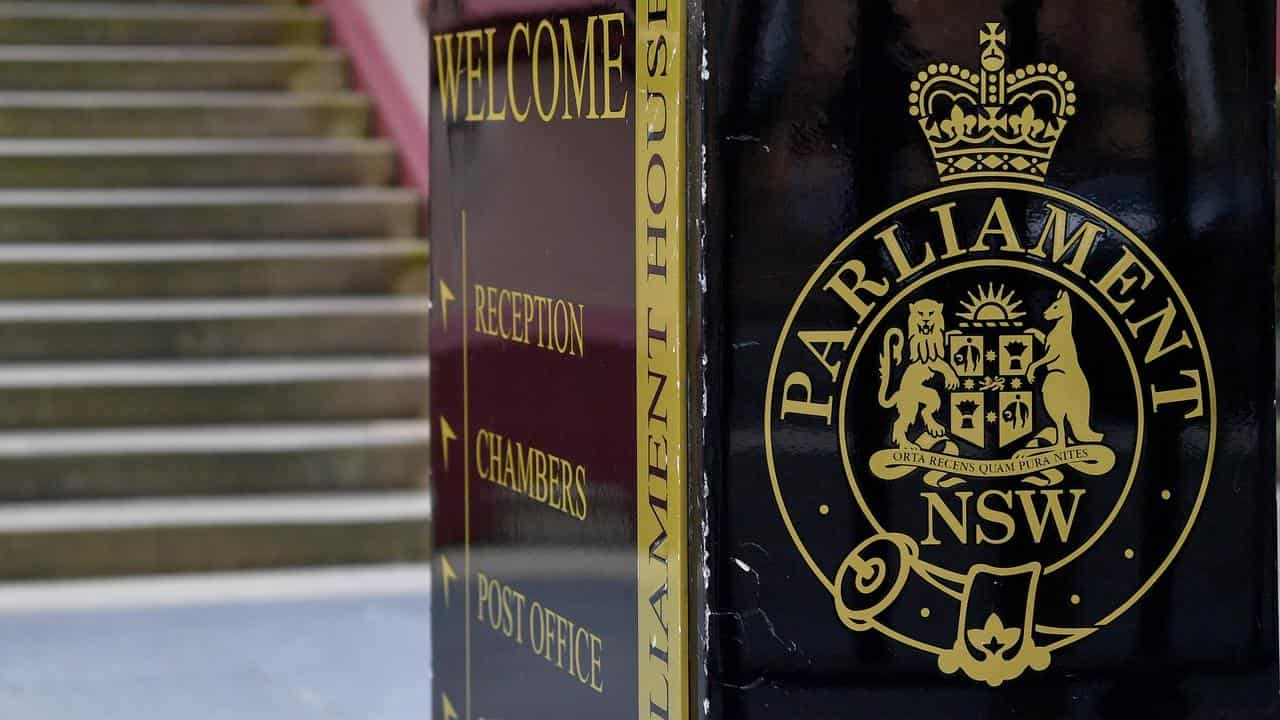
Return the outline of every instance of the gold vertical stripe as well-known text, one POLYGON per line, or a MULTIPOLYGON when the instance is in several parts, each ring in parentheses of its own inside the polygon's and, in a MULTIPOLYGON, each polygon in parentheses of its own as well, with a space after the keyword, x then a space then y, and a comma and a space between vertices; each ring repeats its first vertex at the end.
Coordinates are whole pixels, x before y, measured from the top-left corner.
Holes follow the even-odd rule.
POLYGON ((467 215, 465 209, 461 211, 462 299, 462 327, 463 399, 464 481, 464 552, 465 577, 464 587, 467 593, 464 636, 465 654, 465 720, 472 720, 471 688, 471 587, 471 525, 469 460, 470 456, 469 443, 470 434, 469 421, 469 368, 468 339, 469 329, 467 279, 467 215))
POLYGON ((637 303, 636 327, 637 500, 638 717, 642 720, 685 720, 689 717, 688 650, 686 439, 685 203, 684 198, 686 14, 684 0, 661 3, 638 2, 636 26, 636 269, 637 303))

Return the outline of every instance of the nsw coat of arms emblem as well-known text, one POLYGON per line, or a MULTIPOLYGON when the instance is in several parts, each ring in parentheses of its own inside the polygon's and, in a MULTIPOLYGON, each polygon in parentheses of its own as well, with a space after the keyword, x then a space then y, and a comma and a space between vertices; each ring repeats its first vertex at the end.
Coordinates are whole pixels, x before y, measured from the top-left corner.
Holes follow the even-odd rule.
POLYGON ((779 510, 800 554, 831 596, 835 616, 849 631, 880 633, 912 651, 934 655, 938 669, 994 685, 1049 667, 1058 654, 1100 632, 1140 601, 1178 555, 1200 509, 1218 442, 1214 377, 1198 321, 1183 291, 1146 242, 1103 208, 1047 184, 1054 152, 1076 112, 1077 88, 1065 70, 1047 63, 1008 69, 1004 26, 989 22, 980 31, 980 68, 940 63, 922 69, 906 93, 908 112, 923 133, 941 184, 871 218, 836 247, 802 290, 779 334, 766 391, 765 454, 779 510), (1177 532, 1144 535, 1145 517, 1154 511, 1177 532))

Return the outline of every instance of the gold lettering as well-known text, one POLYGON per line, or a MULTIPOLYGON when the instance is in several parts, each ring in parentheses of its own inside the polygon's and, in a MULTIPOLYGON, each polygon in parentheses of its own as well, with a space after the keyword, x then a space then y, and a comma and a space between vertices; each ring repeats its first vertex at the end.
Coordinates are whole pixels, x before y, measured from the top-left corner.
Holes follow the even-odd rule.
POLYGON ((867 272, 864 264, 858 260, 849 260, 841 266, 825 285, 824 289, 833 292, 843 300, 857 315, 859 324, 874 308, 876 303, 867 301, 860 297, 860 292, 865 292, 877 298, 882 297, 887 293, 889 286, 886 282, 869 280, 866 276, 867 272), (845 280, 845 274, 853 275, 854 280, 852 285, 845 280))
POLYGON ((511 301, 510 315, 512 320, 511 338, 515 342, 527 344, 527 338, 522 332, 522 328, 527 328, 526 324, 522 323, 522 312, 526 304, 525 299, 526 293, 509 293, 511 301))
POLYGON ((539 296, 520 291, 477 284, 475 288, 475 332, 512 343, 530 345, 534 344, 530 326, 537 332, 537 347, 575 357, 585 357, 585 305, 560 299, 539 296))
POLYGON ((1149 364, 1170 352, 1181 347, 1191 348, 1191 342, 1185 330, 1181 331, 1179 339, 1172 344, 1168 344, 1169 334, 1175 318, 1175 307, 1171 298, 1166 298, 1166 306, 1161 310, 1137 322, 1125 322, 1128 328, 1136 340, 1139 329, 1152 322, 1157 322, 1155 333, 1149 345, 1144 358, 1144 362, 1149 364))
POLYGON ((534 104, 541 119, 545 122, 551 120, 554 115, 560 92, 560 69, 561 61, 557 37, 554 27, 548 19, 542 19, 537 25, 533 34, 532 67, 534 104), (541 45, 545 34, 551 47, 552 68, 552 98, 544 107, 543 98, 541 64, 544 60, 541 45))
POLYGON ((580 357, 585 356, 585 347, 583 321, 585 313, 585 308, 583 304, 578 303, 575 311, 574 305, 568 305, 569 311, 569 331, 571 343, 570 353, 580 357))
POLYGON ((955 497, 960 501, 960 513, 958 517, 938 493, 928 492, 920 494, 926 503, 927 523, 927 537, 922 541, 923 545, 935 546, 943 544, 934 534, 934 520, 935 514, 940 517, 956 539, 962 544, 967 544, 968 540, 967 510, 969 499, 973 496, 972 492, 965 491, 955 493, 955 497))
POLYGON ((486 292, 484 286, 475 285, 475 313, 476 323, 475 332, 488 334, 487 327, 485 321, 486 316, 485 309, 486 292))
POLYGON ((1004 534, 997 537, 989 536, 980 523, 976 530, 976 543, 1000 545, 1008 542, 1013 538, 1015 530, 1015 524, 1012 516, 1009 512, 1013 505, 1013 494, 1008 491, 988 491, 981 494, 978 498, 976 510, 978 517, 982 520, 999 525, 1004 528, 1004 534), (997 498, 1003 501, 1003 509, 992 507, 990 500, 997 498))
POLYGON ((509 313, 503 309, 504 305, 511 306, 511 292, 506 289, 500 289, 498 296, 498 335, 503 339, 509 339, 510 335, 506 327, 506 319, 509 313))
POLYGON ((477 622, 488 624, 491 629, 500 633, 518 645, 524 644, 524 625, 523 621, 526 596, 522 593, 496 579, 477 571, 476 575, 477 599, 477 622))
POLYGON ((496 74, 498 27, 491 27, 439 34, 432 36, 442 119, 445 123, 460 120, 467 122, 501 122, 509 116, 517 123, 525 123, 534 112, 543 121, 583 119, 626 119, 630 94, 625 81, 624 53, 628 21, 623 11, 587 16, 583 25, 572 18, 514 23, 507 39, 505 95, 496 74), (522 104, 516 95, 517 84, 531 84, 530 92, 522 104), (585 28, 578 46, 574 28, 585 28))
POLYGON ((1002 198, 997 196, 994 201, 977 239, 970 251, 976 251, 984 248, 995 249, 986 242, 988 236, 995 235, 1003 239, 1002 249, 1009 252, 1024 252, 1002 198))
POLYGON ((603 54, 604 112, 601 117, 605 119, 623 119, 626 115, 629 93, 624 84, 623 51, 623 40, 625 36, 625 16, 622 11, 601 15, 604 39, 603 54), (613 86, 609 79, 611 71, 616 71, 619 85, 622 89, 621 104, 614 110, 611 100, 611 90, 613 86), (609 32, 610 25, 616 23, 621 37, 616 43, 612 41, 609 32))
POLYGON ((1074 247, 1074 253, 1065 265, 1078 275, 1083 276, 1083 265, 1095 244, 1098 236, 1105 231, 1102 227, 1086 220, 1068 238, 1068 211, 1051 203, 1046 203, 1046 207, 1049 212, 1038 244, 1028 252, 1032 255, 1042 258, 1046 257, 1045 248, 1046 244, 1050 244, 1052 261, 1059 264, 1074 247))
POLYGON ((497 109, 494 92, 494 37, 496 33, 496 28, 488 28, 483 31, 486 39, 488 65, 487 74, 488 96, 488 113, 485 118, 486 121, 500 121, 506 119, 506 100, 504 99, 501 109, 497 109))
POLYGON ((533 319, 535 303, 535 297, 527 293, 521 293, 524 307, 523 316, 524 321, 521 336, 522 338, 521 343, 530 344, 529 333, 529 326, 533 319))
MULTIPOLYGON (((589 111, 585 118, 594 119, 599 117, 596 108, 596 75, 594 33, 597 16, 590 16, 587 21, 587 25, 581 61, 581 73, 578 69, 578 59, 575 54, 573 42, 572 26, 568 19, 560 19, 563 41, 565 61, 565 101, 562 119, 572 119, 576 116, 582 118, 582 106, 584 87, 589 98, 589 111), (574 98, 573 112, 571 112, 570 98, 571 92, 574 98)), ((607 24, 605 30, 605 42, 608 43, 607 24)))
POLYGON ((489 475, 485 469, 485 466, 482 460, 483 454, 481 447, 487 437, 487 433, 482 430, 477 433, 475 442, 476 452, 476 458, 477 474, 483 479, 489 479, 489 475))
POLYGON ((605 651, 603 639, 588 628, 500 579, 476 571, 476 622, 506 638, 515 646, 527 648, 529 652, 574 678, 578 682, 598 693, 604 692, 603 667, 605 651))
POLYGON ((1153 411, 1159 411, 1164 405, 1182 402, 1194 402, 1193 408, 1185 413, 1184 418, 1189 420, 1198 418, 1203 415, 1203 405, 1204 399, 1201 384, 1201 376, 1198 370, 1182 371, 1181 375, 1191 380, 1191 385, 1186 387, 1163 390, 1157 390, 1155 385, 1151 385, 1151 391, 1153 406, 1153 411))
POLYGON ((488 314, 486 323, 489 329, 489 334, 494 335, 498 334, 495 327, 498 310, 497 303, 498 289, 493 287, 486 287, 486 294, 487 298, 486 302, 488 314))
POLYGON ((459 94, 459 84, 463 70, 460 62, 462 54, 460 37, 453 33, 437 35, 433 37, 436 54, 436 63, 438 86, 440 91, 442 119, 447 123, 451 117, 456 120, 459 94), (453 40, 459 40, 456 55, 453 40))
POLYGON ((514 25, 508 43, 508 63, 507 76, 508 96, 511 101, 512 116, 518 124, 525 122, 530 114, 532 102, 532 98, 527 98, 523 108, 519 108, 516 103, 515 81, 516 77, 515 64, 516 35, 523 35, 526 56, 531 55, 529 26, 527 22, 519 22, 514 25))
MULTIPOLYGON (((1041 543, 1050 524, 1054 526, 1061 541, 1066 542, 1070 535, 1081 499, 1088 493, 1085 489, 1067 490, 1071 498, 1071 506, 1069 511, 1063 507, 1063 490, 1023 490, 1014 492, 995 490, 984 491, 977 498, 976 515, 988 525, 978 524, 975 534, 975 543, 1001 545, 1013 540, 1017 525, 1013 512, 1013 497, 1017 497, 1033 541, 1041 543), (997 526, 1004 532, 995 536, 987 530, 997 526), (1043 508, 1037 507, 1036 496, 1044 497, 1043 508)), ((935 546, 943 544, 935 532, 935 516, 940 519, 956 540, 963 544, 969 543, 968 507, 975 493, 966 491, 953 494, 959 506, 958 512, 937 492, 920 493, 926 504, 927 522, 927 536, 921 541, 922 545, 935 546)))
POLYGON ((942 235, 945 252, 942 256, 943 259, 948 259, 962 255, 968 252, 959 248, 959 242, 952 211, 956 206, 956 202, 950 202, 930 209, 937 217, 942 235))
POLYGON ((838 360, 834 364, 828 361, 828 356, 833 345, 839 344, 842 351, 847 351, 854 335, 854 330, 842 331, 800 331, 796 334, 801 341, 828 371, 834 383, 844 360, 838 360), (818 349, 819 344, 823 346, 820 353, 818 349))
POLYGON ((467 79, 466 83, 467 109, 465 120, 471 122, 484 120, 484 108, 476 109, 473 102, 477 94, 474 88, 483 82, 483 71, 479 55, 474 49, 483 41, 483 34, 478 29, 461 33, 465 41, 466 47, 466 62, 465 66, 467 79))
POLYGON ((830 397, 820 403, 812 401, 813 391, 812 384, 808 376, 798 371, 790 374, 784 383, 780 418, 785 420, 788 414, 800 414, 823 418, 830 426, 832 410, 832 401, 830 397), (800 390, 799 395, 794 394, 792 390, 800 390))
POLYGON ((1045 490, 1041 491, 1025 490, 1015 492, 1021 503, 1034 542, 1040 543, 1051 518, 1063 543, 1068 540, 1081 498, 1088 492, 1084 489, 1073 489, 1069 491, 1072 499, 1072 504, 1069 514, 1064 511, 1062 504, 1062 490, 1045 490), (1033 499, 1038 493, 1046 499, 1043 513, 1036 509, 1033 499))
POLYGON ((925 254, 918 264, 911 265, 901 244, 898 234, 899 226, 895 224, 875 236, 883 242, 899 274, 899 280, 903 280, 934 263, 936 259, 932 246, 924 242, 925 254))
POLYGON ((1122 316, 1134 303, 1133 299, 1124 299, 1135 283, 1139 283, 1139 289, 1146 289, 1155 277, 1127 247, 1122 249, 1122 255, 1100 280, 1094 282, 1095 287, 1106 297, 1122 316), (1138 277, 1128 274, 1134 270, 1138 270, 1138 277))

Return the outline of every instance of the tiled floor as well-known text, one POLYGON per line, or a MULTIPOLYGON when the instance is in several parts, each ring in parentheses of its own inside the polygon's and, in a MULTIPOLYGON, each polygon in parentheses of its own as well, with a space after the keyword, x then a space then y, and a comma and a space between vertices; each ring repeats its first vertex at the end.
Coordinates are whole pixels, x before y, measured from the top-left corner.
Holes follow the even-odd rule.
POLYGON ((428 720, 430 715, 430 653, 428 591, 425 580, 416 590, 403 574, 393 583, 379 583, 366 576, 334 573, 313 582, 308 576, 290 575, 274 590, 257 576, 226 579, 225 585, 196 584, 188 589, 147 580, 141 587, 86 583, 0 593, 0 717, 28 720, 293 720, 297 719, 428 720))

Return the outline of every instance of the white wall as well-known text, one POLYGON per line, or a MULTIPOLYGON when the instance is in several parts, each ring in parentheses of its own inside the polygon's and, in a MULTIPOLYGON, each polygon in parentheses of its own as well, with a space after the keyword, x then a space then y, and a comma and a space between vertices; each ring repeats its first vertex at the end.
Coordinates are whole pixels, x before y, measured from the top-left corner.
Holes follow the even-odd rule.
POLYGON ((379 37, 387 56, 400 76, 413 104, 418 108, 423 118, 428 118, 430 111, 430 41, 426 26, 425 17, 419 10, 419 0, 350 0, 363 8, 373 30, 379 37))

